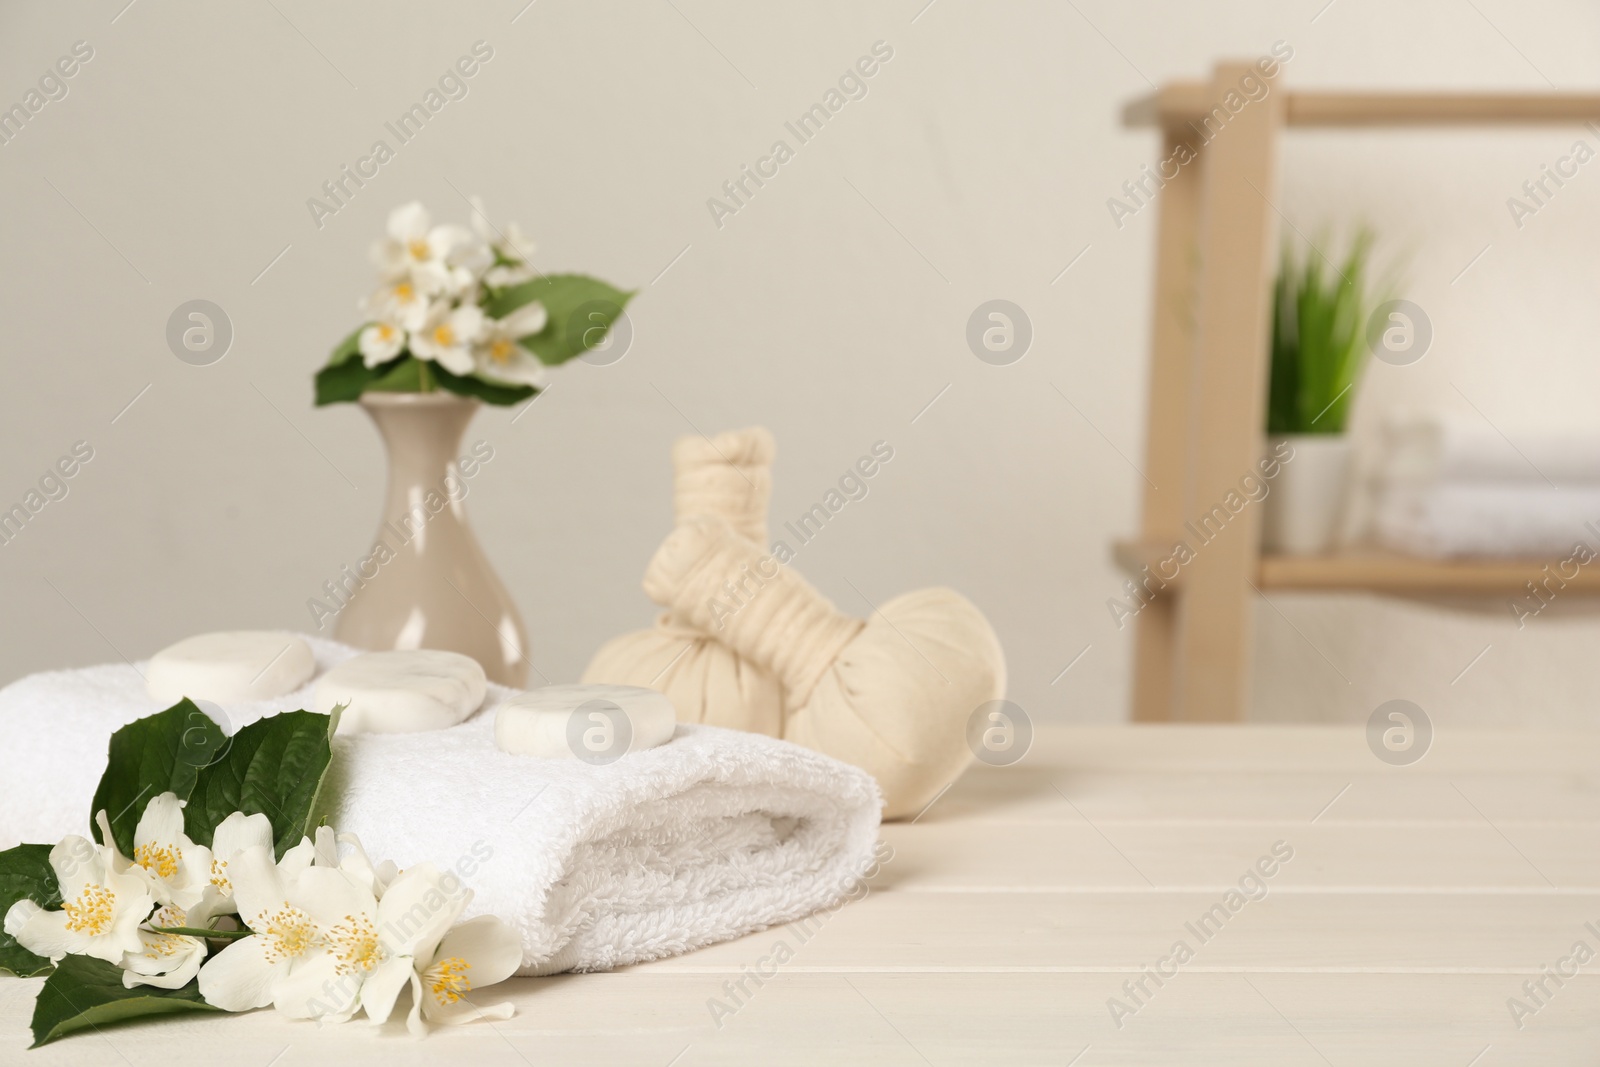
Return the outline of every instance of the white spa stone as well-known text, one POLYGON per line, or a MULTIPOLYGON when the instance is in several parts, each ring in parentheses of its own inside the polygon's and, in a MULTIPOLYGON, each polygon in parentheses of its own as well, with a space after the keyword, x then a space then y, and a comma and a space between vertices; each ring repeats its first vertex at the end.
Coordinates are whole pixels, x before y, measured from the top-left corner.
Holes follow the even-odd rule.
POLYGON ((676 728, 676 712, 670 699, 655 690, 635 686, 588 684, 568 684, 517 693, 498 706, 495 720, 495 743, 503 752, 544 758, 579 759, 592 764, 607 764, 627 753, 655 747, 671 739, 676 728))
POLYGON ((338 733, 402 733, 444 729, 461 723, 480 707, 486 692, 486 673, 474 659, 458 653, 438 650, 397 650, 361 654, 330 669, 316 683, 313 709, 328 714, 336 705, 345 704, 337 728, 338 733))
POLYGON ((146 680, 148 694, 165 708, 185 697, 222 704, 272 699, 292 692, 310 679, 316 667, 313 654, 306 642, 290 633, 269 631, 213 632, 186 638, 156 653, 148 664, 146 680))

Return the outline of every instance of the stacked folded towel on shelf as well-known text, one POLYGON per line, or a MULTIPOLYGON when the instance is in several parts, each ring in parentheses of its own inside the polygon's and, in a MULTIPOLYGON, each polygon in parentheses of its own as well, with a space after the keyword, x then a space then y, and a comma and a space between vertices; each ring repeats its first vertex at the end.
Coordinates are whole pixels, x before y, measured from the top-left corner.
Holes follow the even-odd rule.
POLYGON ((1505 434, 1486 423, 1436 417, 1393 421, 1385 426, 1373 520, 1374 539, 1385 548, 1424 557, 1536 557, 1569 553, 1578 541, 1600 546, 1600 430, 1511 431, 1505 434))

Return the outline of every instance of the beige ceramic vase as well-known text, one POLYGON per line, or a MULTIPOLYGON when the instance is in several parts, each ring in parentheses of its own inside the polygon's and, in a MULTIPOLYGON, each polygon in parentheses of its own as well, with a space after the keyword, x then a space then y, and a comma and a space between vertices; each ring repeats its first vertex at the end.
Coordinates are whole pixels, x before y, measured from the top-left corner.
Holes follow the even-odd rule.
POLYGON ((382 519, 371 553, 353 571, 359 584, 338 617, 334 633, 338 641, 373 650, 428 648, 459 652, 478 660, 492 682, 519 688, 526 682, 528 646, 524 625, 510 595, 492 569, 468 523, 463 501, 471 488, 474 458, 467 458, 465 473, 458 463, 464 433, 480 402, 445 392, 426 393, 368 393, 359 401, 381 433, 388 455, 388 484, 382 519))

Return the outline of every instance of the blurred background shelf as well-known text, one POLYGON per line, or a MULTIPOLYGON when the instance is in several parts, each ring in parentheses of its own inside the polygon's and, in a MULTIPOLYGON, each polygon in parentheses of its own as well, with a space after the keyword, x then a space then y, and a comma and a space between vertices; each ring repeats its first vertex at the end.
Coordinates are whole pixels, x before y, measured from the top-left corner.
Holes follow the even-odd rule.
MULTIPOLYGON (((1261 590, 1307 590, 1366 591, 1396 595, 1468 594, 1473 595, 1528 595, 1527 583, 1537 584, 1546 577, 1546 567, 1559 576, 1551 560, 1433 560, 1375 551, 1315 557, 1263 556, 1258 561, 1254 582, 1261 590)), ((1159 579, 1162 565, 1172 554, 1171 544, 1122 540, 1113 543, 1113 559, 1131 576, 1139 576, 1147 565, 1159 579)), ((1562 593, 1600 594, 1600 570, 1586 567, 1565 582, 1562 593)), ((1183 585, 1182 567, 1175 579, 1166 581, 1169 589, 1183 585)))
MULTIPOLYGON (((1124 105, 1124 125, 1158 130, 1163 168, 1143 178, 1159 187, 1142 515, 1136 541, 1113 545, 1114 557, 1134 574, 1166 558, 1184 525, 1211 503, 1224 500, 1263 457, 1272 333, 1272 294, 1281 211, 1276 205, 1279 142, 1289 128, 1582 124, 1600 118, 1600 95, 1589 93, 1352 92, 1290 89, 1280 80, 1281 65, 1264 57, 1256 63, 1234 60, 1217 63, 1208 81, 1175 81, 1124 105)), ((1261 556, 1261 509, 1247 509, 1217 533, 1163 592, 1140 609, 1135 625, 1133 717, 1138 721, 1237 721, 1248 717, 1256 591, 1289 589, 1374 592, 1396 596, 1444 594, 1526 596, 1555 560, 1435 561, 1380 554, 1301 558, 1261 556)), ((1600 567, 1566 582, 1565 591, 1600 592, 1600 567)))
MULTIPOLYGON (((1343 127, 1403 125, 1477 125, 1545 123, 1578 123, 1600 118, 1600 95, 1564 93, 1477 93, 1290 91, 1286 94, 1284 124, 1291 127, 1343 127)), ((1209 82, 1183 82, 1171 84, 1125 105, 1123 123, 1129 126, 1169 126, 1201 122, 1218 103, 1209 82)))

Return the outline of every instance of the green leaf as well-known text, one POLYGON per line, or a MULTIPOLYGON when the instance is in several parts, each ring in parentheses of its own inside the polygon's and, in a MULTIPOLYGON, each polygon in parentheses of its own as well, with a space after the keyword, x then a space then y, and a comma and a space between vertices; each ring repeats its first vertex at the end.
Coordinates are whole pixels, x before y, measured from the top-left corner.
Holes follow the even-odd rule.
POLYGON ((344 363, 352 356, 358 353, 360 334, 371 323, 364 323, 354 330, 331 351, 327 366, 332 366, 344 363))
POLYGON ((495 383, 475 376, 457 376, 434 363, 429 369, 441 388, 463 396, 476 397, 490 403, 500 405, 511 405, 537 394, 539 390, 532 386, 495 383))
POLYGON ((107 764, 94 796, 89 825, 94 826, 94 813, 106 810, 115 843, 126 857, 134 854, 134 829, 150 798, 171 790, 180 800, 188 797, 200 770, 228 749, 228 739, 219 726, 187 698, 164 711, 129 724, 116 731, 110 739, 107 764))
POLYGON ((364 388, 365 392, 424 392, 424 363, 407 353, 396 361, 384 364, 382 372, 368 381, 364 388))
MULTIPOLYGON (((61 903, 57 878, 48 858, 52 846, 41 844, 23 844, 0 853, 0 919, 17 900, 29 899, 47 909, 58 909, 61 903)), ((0 930, 0 969, 20 977, 30 977, 50 970, 50 961, 25 949, 12 937, 0 930)))
POLYGON ((1344 431, 1353 398, 1354 388, 1368 354, 1365 336, 1367 318, 1381 301, 1368 284, 1368 264, 1374 235, 1367 229, 1358 230, 1341 265, 1326 260, 1314 243, 1298 260, 1286 241, 1273 291, 1273 328, 1267 426, 1268 433, 1336 434, 1344 431))
POLYGON ((547 365, 560 365, 599 343, 635 293, 618 289, 602 281, 581 274, 543 276, 498 292, 485 306, 485 313, 494 318, 500 318, 535 300, 541 301, 548 314, 548 323, 539 333, 521 339, 521 343, 547 365))
POLYGON ((356 401, 372 384, 391 372, 407 357, 403 355, 374 367, 367 367, 359 352, 355 352, 338 363, 331 363, 320 370, 315 377, 315 405, 320 406, 335 403, 356 401))
POLYGON ((174 991, 150 986, 124 987, 120 969, 102 960, 88 956, 68 955, 62 960, 39 991, 31 1024, 35 1048, 81 1030, 102 1027, 142 1017, 198 1011, 221 1011, 202 999, 196 980, 174 991))
POLYGON ((275 852, 280 857, 314 828, 312 815, 317 795, 331 759, 331 738, 337 717, 297 710, 261 719, 238 730, 224 756, 199 771, 184 812, 186 832, 195 842, 210 847, 216 826, 235 811, 266 814, 275 831, 275 852))

